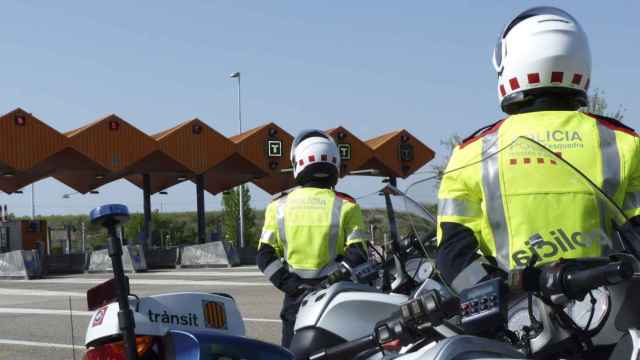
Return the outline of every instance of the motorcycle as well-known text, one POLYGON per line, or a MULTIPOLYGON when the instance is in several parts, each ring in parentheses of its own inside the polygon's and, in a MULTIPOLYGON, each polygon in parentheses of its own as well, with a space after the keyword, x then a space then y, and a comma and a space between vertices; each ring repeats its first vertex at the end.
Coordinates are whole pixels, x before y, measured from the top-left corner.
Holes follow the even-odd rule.
MULTIPOLYGON (((430 232, 417 237, 415 233, 408 230, 409 223, 394 209, 393 198, 401 192, 390 185, 357 201, 373 211, 384 213, 388 221, 391 238, 386 256, 379 255, 380 261, 368 263, 352 268, 346 263, 340 263, 335 271, 317 287, 303 296, 296 319, 293 338, 290 349, 297 359, 305 359, 315 351, 357 339, 369 333, 375 324, 398 310, 402 304, 417 294, 421 286, 428 278, 433 269, 433 264, 428 255, 429 249, 435 248, 435 218, 425 211, 429 220, 425 223, 430 232)), ((375 349, 368 354, 363 354, 362 358, 377 359, 381 353, 375 349)))
MULTIPOLYGON (((224 294, 188 293, 172 293, 141 297, 129 294, 128 281, 120 265, 114 264, 114 278, 88 291, 88 309, 95 311, 89 323, 85 343, 88 350, 84 358, 88 360, 119 359, 194 359, 211 354, 212 347, 229 359, 244 358, 249 359, 262 358, 287 359, 295 356, 286 350, 273 345, 245 338, 245 331, 239 311, 233 297, 224 294), (128 336, 134 339, 132 346, 127 346, 127 332, 135 325, 135 333, 128 336), (126 354, 129 347, 134 349, 135 354, 126 354), (123 300, 121 294, 128 294, 123 300)), ((358 338, 368 332, 380 320, 392 313, 416 291, 434 267, 425 255, 425 249, 435 247, 435 238, 417 238, 411 235, 399 239, 395 226, 388 256, 352 269, 345 262, 338 265, 337 270, 302 300, 301 310, 296 323, 297 331, 291 348, 298 359, 313 350, 358 338)), ((127 209, 117 205, 106 205, 91 212, 93 220, 106 226, 110 235, 110 255, 117 264, 120 243, 115 228, 127 219, 127 209)), ((389 202, 391 194, 379 193, 375 200, 388 202, 381 205, 392 224, 396 222, 393 207, 389 202)), ((432 228, 436 222, 430 214, 432 228)))
POLYGON ((171 293, 140 297, 130 293, 128 279, 123 272, 121 242, 117 235, 117 226, 121 226, 128 218, 128 210, 123 205, 107 205, 94 209, 91 213, 92 222, 105 225, 109 233, 109 255, 112 261, 114 274, 113 278, 87 291, 88 309, 94 311, 87 328, 85 343, 87 349, 84 360, 141 360, 262 359, 291 360, 294 355, 278 346, 245 337, 245 329, 242 317, 234 299, 229 295, 221 293, 199 293, 195 292, 171 293))
MULTIPOLYGON (((548 179, 556 177, 568 180, 560 186, 570 194, 580 194, 585 209, 598 210, 589 228, 568 233, 560 227, 551 227, 552 232, 536 229, 528 243, 527 253, 518 253, 523 264, 510 271, 498 271, 491 277, 457 292, 438 275, 436 268, 417 294, 401 304, 399 310, 377 323, 366 336, 314 351, 308 359, 365 359, 373 351, 378 351, 386 359, 561 359, 637 359, 640 352, 640 313, 637 305, 640 300, 640 237, 618 205, 598 188, 587 176, 554 152, 532 139, 519 137, 492 153, 486 153, 479 159, 469 159, 468 165, 452 170, 462 175, 464 171, 481 171, 497 161, 506 161, 530 181, 526 190, 516 186, 511 168, 501 175, 503 195, 515 204, 534 191, 557 189, 558 184, 548 184, 548 179), (561 251, 578 246, 600 248, 601 256, 576 259, 562 256, 561 251), (385 350, 389 344, 403 347, 400 351, 390 353, 385 350)), ((425 193, 432 180, 424 180, 411 185, 405 194, 392 188, 398 208, 412 223, 411 231, 415 237, 423 236, 419 226, 430 216, 425 215, 423 206, 412 199, 410 195, 425 193)), ((542 211, 550 225, 564 213, 575 210, 571 201, 560 197, 555 208, 536 209, 536 204, 527 204, 532 211, 542 211)))
MULTIPOLYGON (((414 200, 429 192, 433 179, 420 180, 403 192, 390 185, 370 196, 381 202, 389 222, 390 254, 380 262, 356 268, 341 266, 318 288, 310 291, 303 299, 297 321, 292 354, 283 349, 241 337, 243 332, 223 332, 185 327, 180 328, 169 326, 156 334, 150 348, 168 359, 197 359, 209 349, 230 350, 230 358, 363 359, 473 359, 578 358, 603 346, 615 347, 610 358, 631 358, 640 352, 640 313, 635 305, 640 299, 638 280, 640 273, 638 244, 640 240, 620 208, 583 174, 552 151, 531 139, 520 137, 494 153, 470 160, 467 166, 452 171, 478 171, 499 153, 533 157, 538 165, 547 164, 548 168, 523 167, 533 184, 543 184, 551 175, 570 180, 566 187, 591 199, 591 206, 599 208, 607 223, 601 231, 592 231, 588 235, 572 233, 567 241, 563 235, 557 239, 530 241, 526 265, 458 292, 441 278, 435 266, 435 220, 424 205, 414 200), (569 259, 548 257, 551 251, 587 243, 603 248, 603 256, 595 258, 569 259), (263 348, 265 356, 252 354, 233 355, 237 349, 263 348), (237 346, 237 341, 247 341, 245 346, 237 346)), ((88 344, 97 345, 118 341, 125 332, 112 325, 111 333, 88 340, 88 344)), ((551 218, 571 209, 570 203, 559 203, 557 209, 543 209, 551 218)), ((504 187, 508 196, 521 196, 506 176, 504 187)), ((115 320, 118 307, 108 313, 115 320)), ((223 303, 232 310, 234 301, 223 303)), ((146 336, 139 332, 136 324, 136 335, 146 336)), ((216 296, 212 301, 223 301, 216 296)), ((221 358, 221 353, 210 358, 221 358)))

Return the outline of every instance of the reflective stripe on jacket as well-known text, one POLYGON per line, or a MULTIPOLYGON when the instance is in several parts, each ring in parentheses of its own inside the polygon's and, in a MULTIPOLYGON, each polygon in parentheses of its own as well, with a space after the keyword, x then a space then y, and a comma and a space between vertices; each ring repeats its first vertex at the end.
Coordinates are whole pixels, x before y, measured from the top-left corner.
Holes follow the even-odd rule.
POLYGON ((362 212, 359 206, 350 198, 328 189, 305 187, 294 190, 270 203, 265 212, 265 221, 260 240, 260 244, 268 244, 276 249, 278 255, 284 258, 289 270, 306 279, 320 278, 326 276, 335 269, 335 260, 337 256, 344 256, 346 246, 357 243, 362 243, 365 247, 368 236, 365 230, 362 212))
MULTIPOLYGON (((471 229, 479 243, 479 251, 485 255, 495 257, 501 268, 510 269, 524 266, 533 253, 537 253, 546 262, 563 258, 575 258, 601 255, 599 235, 609 227, 602 205, 572 178, 570 172, 556 167, 534 168, 555 163, 535 156, 531 149, 512 149, 487 157, 508 145, 519 136, 527 136, 545 145, 584 173, 622 208, 629 217, 640 215, 640 145, 638 135, 632 130, 610 119, 574 111, 542 111, 511 116, 457 147, 453 153, 446 171, 463 168, 444 175, 439 192, 438 222, 452 222, 461 224, 471 229)), ((438 224, 438 240, 442 239, 441 228, 438 224)))

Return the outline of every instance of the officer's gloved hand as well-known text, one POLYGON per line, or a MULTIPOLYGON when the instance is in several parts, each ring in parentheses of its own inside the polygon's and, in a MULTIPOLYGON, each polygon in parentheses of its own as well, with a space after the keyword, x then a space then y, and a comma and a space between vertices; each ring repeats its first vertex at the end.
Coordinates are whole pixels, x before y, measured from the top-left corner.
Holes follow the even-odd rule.
POLYGON ((289 273, 284 280, 281 285, 280 289, 288 295, 294 297, 298 296, 304 292, 304 290, 300 288, 304 284, 301 278, 297 274, 289 273))
POLYGON ((315 287, 312 286, 308 284, 300 284, 298 288, 300 292, 297 296, 298 296, 298 301, 302 301, 308 294, 316 290, 315 287))

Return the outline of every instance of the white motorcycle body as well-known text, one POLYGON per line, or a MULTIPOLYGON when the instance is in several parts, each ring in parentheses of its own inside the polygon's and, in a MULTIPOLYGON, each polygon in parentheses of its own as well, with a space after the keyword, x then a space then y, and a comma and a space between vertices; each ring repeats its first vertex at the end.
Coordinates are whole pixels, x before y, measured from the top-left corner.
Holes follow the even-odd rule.
POLYGON ((400 305, 409 299, 406 295, 396 294, 386 294, 370 286, 348 282, 339 282, 326 289, 318 290, 306 296, 302 303, 296 319, 295 334, 292 347, 302 351, 320 349, 356 339, 370 334, 377 322, 386 318, 399 309, 400 305))
MULTIPOLYGON (((135 329, 136 335, 163 336, 172 330, 177 330, 192 333, 202 333, 223 334, 239 336, 245 336, 245 328, 241 315, 233 298, 225 295, 190 292, 183 293, 171 293, 142 297, 138 299, 130 298, 130 307, 134 311, 135 329)), ((120 336, 120 331, 118 325, 118 317, 119 305, 115 301, 96 310, 89 321, 85 341, 87 347, 106 342, 120 336)))
MULTIPOLYGON (((597 333, 592 338, 594 345, 605 345, 618 344, 623 357, 634 360, 640 359, 640 332, 637 328, 640 323, 639 310, 631 303, 637 303, 640 296, 640 289, 633 281, 606 288, 602 287, 593 291, 595 302, 594 312, 589 329, 597 333), (627 341, 622 341, 624 334, 628 334, 627 341)), ((418 343, 404 348, 397 360, 441 360, 462 358, 469 359, 526 359, 522 352, 508 344, 484 338, 466 335, 457 335, 446 332, 446 328, 441 326, 436 328, 446 339, 426 345, 418 343)), ((536 317, 543 325, 543 331, 531 339, 531 349, 534 354, 563 341, 570 341, 570 334, 553 320, 548 306, 538 299, 534 297, 533 310, 536 317)), ((530 326, 526 297, 509 305, 509 329, 517 332, 524 326, 530 326)), ((581 301, 575 301, 567 303, 565 310, 579 327, 586 328, 591 308, 590 296, 581 301)))
POLYGON ((434 360, 475 359, 490 360, 497 359, 506 360, 527 359, 524 355, 506 343, 474 336, 462 335, 448 338, 438 342, 430 344, 410 353, 394 358, 398 360, 434 360))

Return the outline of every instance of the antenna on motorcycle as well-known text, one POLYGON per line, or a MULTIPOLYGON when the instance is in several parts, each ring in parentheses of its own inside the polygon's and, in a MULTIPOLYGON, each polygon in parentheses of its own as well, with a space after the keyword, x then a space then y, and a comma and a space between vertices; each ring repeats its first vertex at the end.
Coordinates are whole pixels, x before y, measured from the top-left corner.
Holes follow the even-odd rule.
POLYGON ((129 218, 129 213, 128 209, 125 205, 117 204, 111 204, 97 207, 90 212, 90 219, 93 224, 97 224, 106 228, 109 234, 108 249, 108 254, 111 259, 114 278, 113 279, 117 296, 119 308, 118 316, 119 324, 119 328, 123 336, 126 353, 128 360, 137 360, 136 340, 134 331, 135 325, 133 314, 129 306, 128 298, 129 292, 129 283, 127 278, 124 273, 122 258, 123 253, 121 240, 118 236, 117 227, 125 223, 129 218))
MULTIPOLYGON (((389 225, 389 230, 391 237, 391 247, 395 264, 396 264, 398 276, 396 280, 402 282, 403 278, 408 276, 406 272, 406 269, 404 264, 403 253, 400 248, 399 239, 399 233, 396 218, 395 210, 391 198, 397 185, 396 177, 390 177, 382 181, 390 184, 382 191, 385 199, 385 204, 389 225)), ((385 271, 383 278, 383 288, 387 288, 388 282, 388 278, 385 271)))

